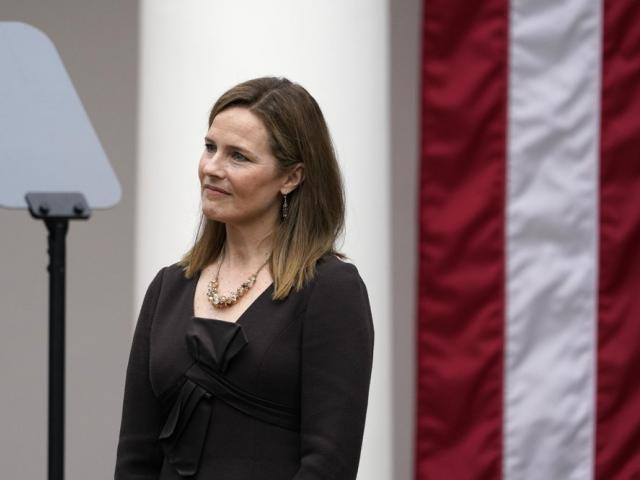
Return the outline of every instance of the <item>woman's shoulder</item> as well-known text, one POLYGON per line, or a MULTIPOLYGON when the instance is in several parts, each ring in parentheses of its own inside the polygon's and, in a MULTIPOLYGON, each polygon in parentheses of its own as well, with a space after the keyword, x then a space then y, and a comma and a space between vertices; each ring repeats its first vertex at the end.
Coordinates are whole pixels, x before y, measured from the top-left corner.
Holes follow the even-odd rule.
POLYGON ((186 285, 190 280, 186 275, 184 267, 178 262, 166 265, 158 269, 155 273, 152 280, 150 281, 148 289, 156 291, 156 292, 170 290, 177 287, 186 285))
POLYGON ((176 262, 165 266, 160 270, 164 270, 164 274, 167 280, 174 281, 179 281, 188 280, 186 273, 186 267, 179 262, 176 262))
POLYGON ((338 272, 358 272, 356 265, 351 260, 346 257, 341 257, 336 254, 330 253, 325 253, 318 261, 316 265, 318 271, 335 273, 338 272))
POLYGON ((349 260, 345 259, 333 254, 326 254, 316 263, 316 274, 313 283, 321 286, 325 288, 335 289, 339 289, 347 287, 364 287, 364 283, 355 264, 349 260))
POLYGON ((344 328, 348 327, 352 333, 358 324, 362 331, 371 331, 371 336, 366 337, 373 339, 373 327, 370 303, 366 286, 355 264, 344 260, 334 255, 325 255, 317 264, 315 279, 309 287, 306 305, 307 319, 314 323, 313 319, 321 319, 322 328, 332 330, 337 333, 344 333, 344 328))

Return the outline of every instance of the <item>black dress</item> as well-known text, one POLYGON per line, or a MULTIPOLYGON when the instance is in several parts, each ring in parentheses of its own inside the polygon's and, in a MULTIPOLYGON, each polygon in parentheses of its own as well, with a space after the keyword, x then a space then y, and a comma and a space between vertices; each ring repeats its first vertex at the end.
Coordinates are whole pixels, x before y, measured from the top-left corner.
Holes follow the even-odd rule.
POLYGON ((115 480, 167 480, 171 479, 230 480, 349 480, 356 479, 366 413, 372 362, 374 332, 366 288, 354 265, 327 254, 317 264, 316 277, 301 290, 280 301, 272 301, 273 283, 254 301, 235 323, 194 317, 193 304, 197 276, 188 280, 177 264, 162 268, 152 281, 146 293, 134 335, 127 372, 121 428, 115 470, 115 480))

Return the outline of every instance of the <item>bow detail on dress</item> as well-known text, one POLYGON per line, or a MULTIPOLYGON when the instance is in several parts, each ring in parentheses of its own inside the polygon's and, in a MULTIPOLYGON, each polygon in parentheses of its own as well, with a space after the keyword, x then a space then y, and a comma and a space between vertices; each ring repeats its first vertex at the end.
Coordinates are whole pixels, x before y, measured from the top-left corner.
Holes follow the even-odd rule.
POLYGON ((168 462, 173 465, 176 470, 180 475, 185 477, 194 475, 197 471, 202 450, 208 429, 211 412, 211 394, 191 380, 187 378, 181 388, 159 436, 159 440, 168 462))
POLYGON ((235 356, 247 345, 248 341, 240 324, 223 321, 193 317, 186 334, 187 347, 195 362, 182 379, 183 382, 179 389, 172 389, 166 402, 172 405, 158 439, 168 461, 181 476, 188 477, 196 474, 208 430, 212 406, 212 393, 191 378, 193 372, 197 372, 202 376, 201 364, 216 372, 223 372, 227 370, 230 360, 235 356))
POLYGON ((202 452, 206 440, 214 398, 225 403, 235 409, 260 421, 293 431, 299 431, 300 419, 299 409, 263 398, 236 385, 223 375, 232 359, 249 343, 240 324, 216 320, 208 320, 192 316, 193 321, 188 328, 186 338, 188 348, 195 361, 185 373, 180 383, 160 400, 171 405, 169 413, 160 434, 159 439, 167 460, 181 476, 188 477, 197 473, 202 452))
POLYGON ((189 351, 195 360, 214 370, 223 372, 227 370, 230 360, 242 350, 248 343, 245 333, 240 324, 225 321, 205 319, 193 316, 193 321, 187 330, 186 339, 189 351))

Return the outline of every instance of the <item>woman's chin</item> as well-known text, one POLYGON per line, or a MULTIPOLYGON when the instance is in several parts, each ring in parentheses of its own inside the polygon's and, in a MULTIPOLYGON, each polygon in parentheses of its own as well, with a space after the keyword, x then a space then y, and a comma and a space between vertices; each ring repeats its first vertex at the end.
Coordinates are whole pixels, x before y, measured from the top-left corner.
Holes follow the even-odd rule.
POLYGON ((226 216, 217 211, 213 211, 209 209, 203 208, 202 212, 205 217, 209 220, 218 222, 222 223, 226 223, 228 219, 227 220, 226 216))

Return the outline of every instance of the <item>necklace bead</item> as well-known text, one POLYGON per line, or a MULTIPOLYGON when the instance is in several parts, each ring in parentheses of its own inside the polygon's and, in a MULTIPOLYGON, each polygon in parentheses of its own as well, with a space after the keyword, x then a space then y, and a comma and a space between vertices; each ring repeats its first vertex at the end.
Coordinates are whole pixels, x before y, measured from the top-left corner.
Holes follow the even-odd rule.
POLYGON ((209 281, 206 296, 213 307, 219 309, 227 308, 233 305, 255 284, 257 276, 264 266, 268 263, 268 259, 259 267, 257 271, 253 274, 234 291, 226 295, 221 295, 218 290, 219 284, 219 274, 222 263, 224 259, 224 249, 214 280, 209 281))

